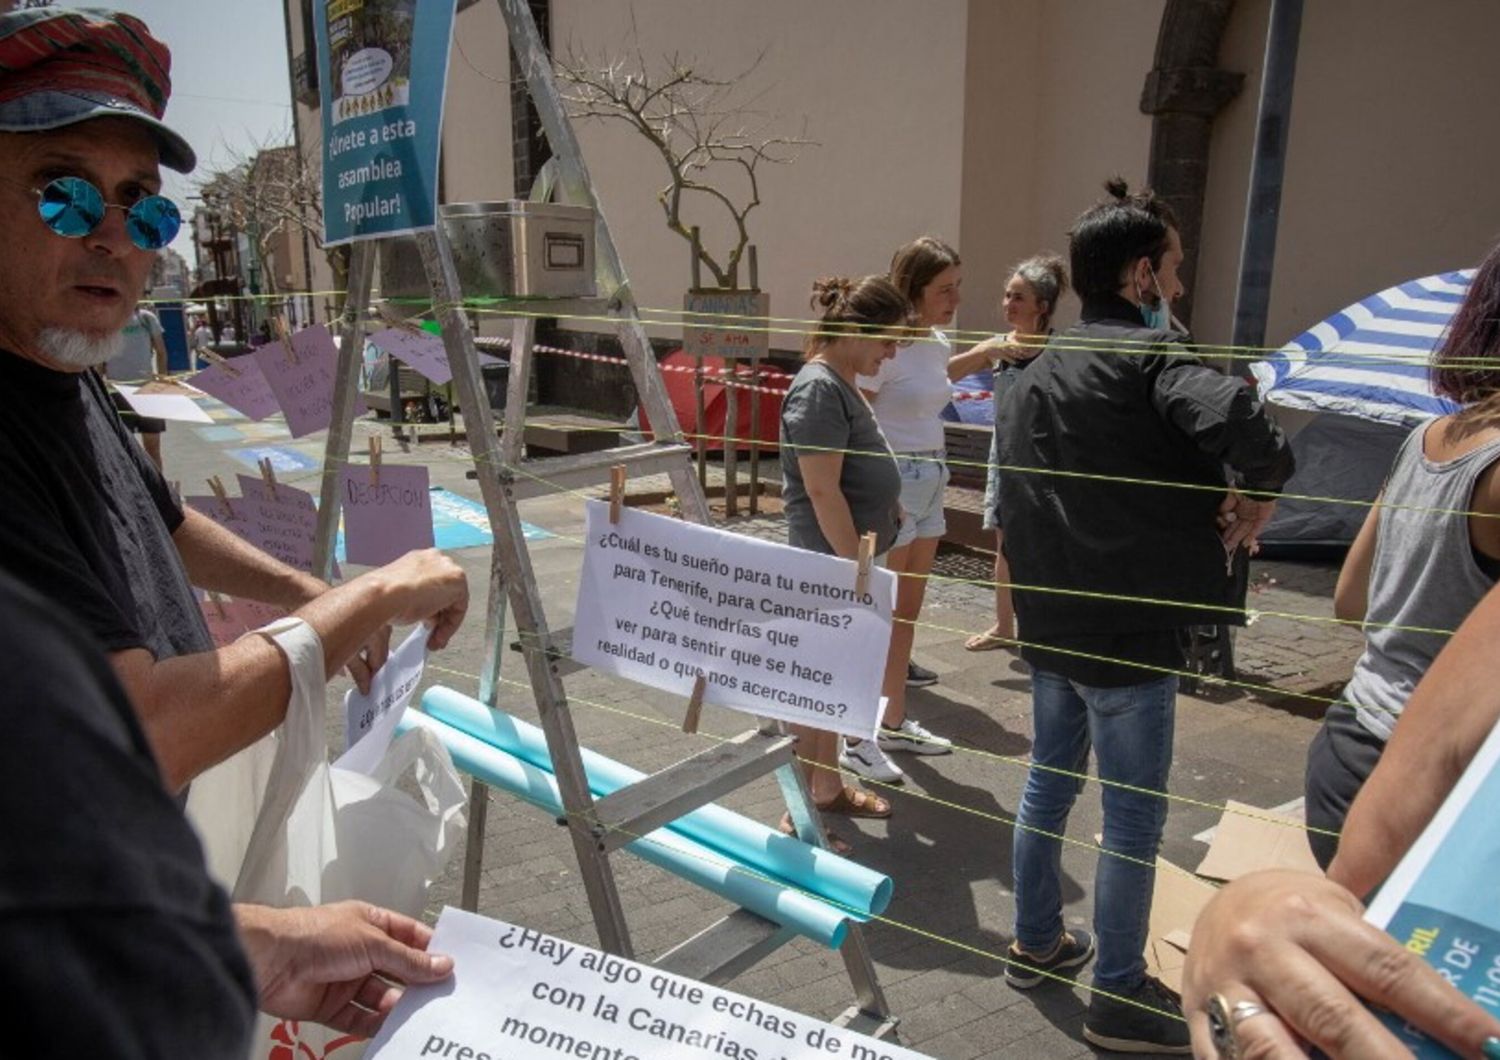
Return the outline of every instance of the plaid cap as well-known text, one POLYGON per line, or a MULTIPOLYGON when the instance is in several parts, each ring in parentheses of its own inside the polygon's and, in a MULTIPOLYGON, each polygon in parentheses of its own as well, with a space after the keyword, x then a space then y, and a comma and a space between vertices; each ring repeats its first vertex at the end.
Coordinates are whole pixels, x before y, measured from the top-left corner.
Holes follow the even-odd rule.
POLYGON ((161 121, 170 93, 170 52, 137 17, 106 10, 37 8, 0 15, 0 131, 28 133, 55 129, 100 117, 128 117, 147 125, 159 141, 162 163, 185 174, 195 168, 196 156, 185 140, 161 121))

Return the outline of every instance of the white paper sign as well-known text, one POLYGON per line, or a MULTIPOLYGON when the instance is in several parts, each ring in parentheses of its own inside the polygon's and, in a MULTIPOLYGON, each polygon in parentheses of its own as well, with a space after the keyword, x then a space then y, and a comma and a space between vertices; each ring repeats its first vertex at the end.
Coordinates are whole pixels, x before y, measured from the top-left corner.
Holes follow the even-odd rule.
POLYGON ((114 387, 137 413, 143 416, 167 420, 213 424, 213 419, 185 392, 175 394, 140 392, 141 388, 124 383, 113 383, 114 387))
POLYGON ((346 752, 334 763, 337 767, 368 774, 384 757, 393 737, 396 726, 423 674, 431 629, 420 623, 389 656, 386 662, 372 677, 369 693, 361 694, 357 688, 347 691, 344 702, 346 725, 346 752))
POLYGON ((572 656, 580 662, 661 689, 688 695, 699 672, 707 677, 705 702, 860 737, 872 735, 879 721, 881 677, 890 637, 895 575, 880 569, 871 570, 865 597, 855 600, 856 563, 639 511, 623 508, 618 525, 609 524, 607 503, 592 501, 587 504, 587 541, 576 609, 572 656))
POLYGON ((829 1060, 925 1060, 921 1054, 776 1006, 533 931, 449 907, 442 910, 429 950, 453 956, 456 971, 449 982, 408 988, 365 1054, 368 1060, 561 1060, 656 1060, 693 1057, 750 1060, 829 1060))

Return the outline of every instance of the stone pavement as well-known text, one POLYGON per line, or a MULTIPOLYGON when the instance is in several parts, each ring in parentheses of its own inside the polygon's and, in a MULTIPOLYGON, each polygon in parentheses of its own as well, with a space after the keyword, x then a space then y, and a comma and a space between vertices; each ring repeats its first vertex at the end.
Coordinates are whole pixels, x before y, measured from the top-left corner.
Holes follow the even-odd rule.
MULTIPOLYGON (((989 625, 990 591, 960 578, 984 577, 985 560, 943 566, 960 579, 935 581, 917 633, 916 659, 941 674, 939 684, 909 694, 910 712, 961 746, 954 755, 906 760, 907 784, 889 791, 896 813, 886 822, 837 823, 855 841, 855 858, 893 876, 897 892, 885 919, 868 927, 868 938, 905 1044, 943 1060, 1088 1056, 1092 1051, 1080 1039, 1086 989, 1050 986, 1022 995, 999 979, 1013 914, 1010 880, 1011 824, 1024 780, 1030 734, 1028 681, 1024 668, 1002 652, 964 652, 965 636, 989 625)), ((1272 686, 1264 692, 1230 685, 1179 699, 1172 795, 1163 856, 1193 868, 1207 849, 1191 837, 1215 824, 1226 797, 1270 808, 1300 796, 1304 755, 1326 697, 1334 694, 1357 656, 1359 636, 1347 628, 1287 616, 1331 617, 1332 566, 1257 562, 1257 605, 1265 614, 1237 638, 1243 683, 1272 686)), ((480 912, 589 944, 597 940, 568 839, 552 820, 501 794, 490 798, 480 912)), ((747 719, 709 707, 697 737, 678 731, 684 701, 564 664, 565 683, 582 743, 641 769, 655 770, 701 749, 710 735, 744 731, 747 719)), ((727 904, 623 853, 613 860, 639 957, 648 960, 724 915, 727 904)), ((737 991, 829 1019, 849 1005, 852 994, 838 955, 802 940, 784 947, 731 985, 737 991)), ((561 494, 522 503, 522 518, 556 535, 533 545, 532 564, 553 630, 571 626, 581 554, 582 508, 576 495, 561 494)), ((219 429, 172 424, 165 443, 168 476, 196 494, 207 475, 254 471, 229 451, 251 445, 278 445, 316 458, 323 437, 291 442, 271 422, 257 427, 228 416, 220 423, 258 436, 236 439, 219 429)), ((481 657, 488 549, 455 552, 477 597, 469 621, 448 650, 431 658, 427 678, 473 694, 481 657)), ((1101 827, 1096 785, 1087 788, 1074 811, 1062 860, 1067 922, 1087 926, 1097 857, 1091 840, 1101 827)), ((427 463, 433 483, 477 499, 464 451, 437 440, 403 450, 386 433, 385 461, 427 463)), ((782 807, 773 780, 767 779, 724 800, 730 807, 770 823, 782 807)), ((528 720, 537 716, 518 656, 507 655, 501 705, 528 720)), ((463 852, 432 890, 430 914, 457 900, 463 852)), ((779 517, 736 520, 733 530, 776 538, 779 517)), ((348 684, 342 677, 329 688, 330 733, 341 732, 336 706, 348 684)), ((282 473, 279 478, 316 491, 316 471, 282 473)), ((371 421, 358 424, 354 452, 363 452, 367 433, 382 429, 371 421)))

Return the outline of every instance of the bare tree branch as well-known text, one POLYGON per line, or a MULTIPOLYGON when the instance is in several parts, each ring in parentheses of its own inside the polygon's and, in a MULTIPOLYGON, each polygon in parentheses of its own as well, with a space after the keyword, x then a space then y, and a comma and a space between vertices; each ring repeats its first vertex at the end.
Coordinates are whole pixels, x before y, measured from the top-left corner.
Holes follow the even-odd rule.
MULTIPOLYGON (((271 256, 271 246, 285 233, 306 234, 332 266, 339 288, 347 271, 347 255, 342 248, 323 247, 323 210, 321 180, 317 159, 303 156, 291 143, 263 143, 248 151, 228 148, 231 165, 210 174, 197 184, 205 206, 218 213, 223 220, 253 239, 258 259, 264 264, 271 256)), ((263 270, 267 294, 280 294, 280 284, 274 269, 263 270)))
MULTIPOLYGON (((690 242, 692 226, 685 211, 692 202, 726 213, 735 231, 729 248, 716 254, 700 243, 699 259, 720 287, 735 286, 742 257, 750 241, 748 217, 761 203, 758 168, 762 163, 787 164, 795 160, 801 148, 816 144, 804 136, 767 135, 768 117, 753 108, 765 94, 765 88, 746 99, 735 99, 736 89, 756 72, 765 56, 762 52, 739 75, 720 79, 697 70, 693 61, 675 53, 665 56, 658 70, 651 70, 637 43, 633 61, 594 59, 576 52, 557 62, 558 77, 565 87, 563 98, 573 119, 625 123, 651 144, 667 169, 669 181, 657 195, 668 228, 690 242)), ((631 38, 638 42, 633 8, 631 38)))

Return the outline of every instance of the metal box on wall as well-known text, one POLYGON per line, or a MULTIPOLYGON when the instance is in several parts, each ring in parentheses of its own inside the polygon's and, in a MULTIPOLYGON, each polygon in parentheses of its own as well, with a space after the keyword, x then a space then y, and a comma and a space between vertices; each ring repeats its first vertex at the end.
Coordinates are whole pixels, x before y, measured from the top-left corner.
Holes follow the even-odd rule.
MULTIPOLYGON (((461 288, 466 297, 555 298, 592 297, 595 293, 595 212, 590 207, 512 200, 508 201, 444 204, 439 211, 450 243, 461 288)), ((386 240, 381 247, 380 290, 386 298, 426 298, 428 287, 414 237, 386 240)))

